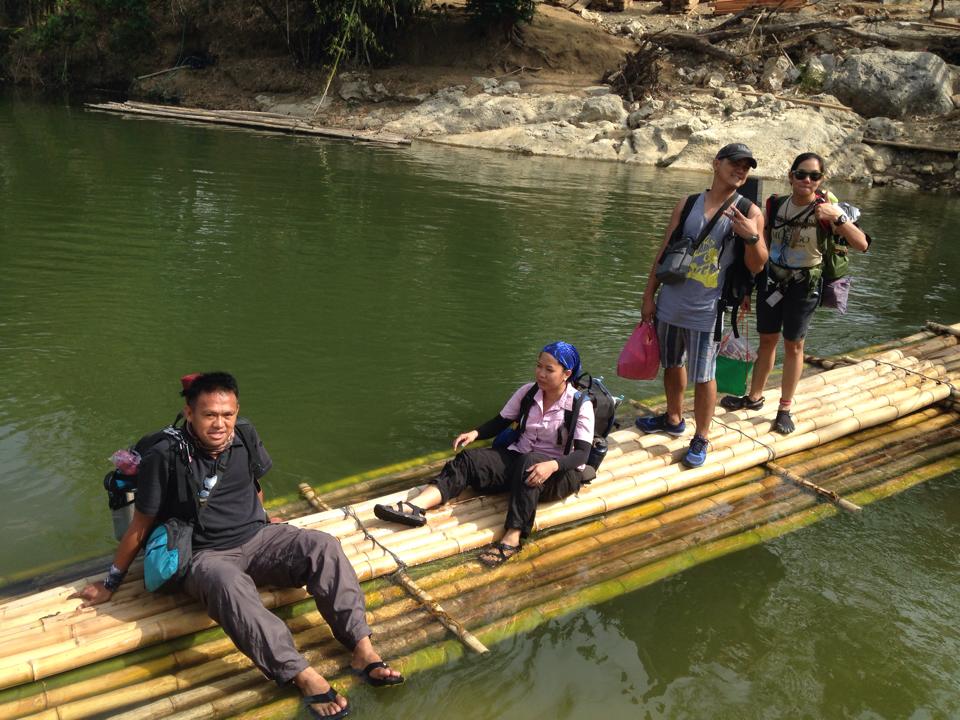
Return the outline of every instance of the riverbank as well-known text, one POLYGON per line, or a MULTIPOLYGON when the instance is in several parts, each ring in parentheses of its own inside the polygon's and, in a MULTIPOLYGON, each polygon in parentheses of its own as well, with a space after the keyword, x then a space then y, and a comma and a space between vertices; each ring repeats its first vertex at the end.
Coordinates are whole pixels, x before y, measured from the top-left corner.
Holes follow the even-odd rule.
POLYGON ((220 59, 217 64, 198 70, 184 69, 141 79, 132 86, 131 98, 196 107, 260 110, 303 118, 322 126, 393 135, 456 146, 687 169, 704 169, 718 146, 733 140, 748 142, 758 156, 760 176, 782 178, 796 153, 813 149, 829 158, 831 177, 865 184, 955 193, 960 189, 960 98, 954 54, 960 29, 949 19, 928 23, 926 4, 822 3, 794 13, 767 13, 739 18, 700 8, 690 14, 667 14, 659 3, 637 3, 622 13, 574 12, 542 3, 519 43, 494 44, 471 33, 459 3, 446 3, 411 29, 388 68, 337 71, 324 96, 329 71, 296 69, 284 58, 220 59))

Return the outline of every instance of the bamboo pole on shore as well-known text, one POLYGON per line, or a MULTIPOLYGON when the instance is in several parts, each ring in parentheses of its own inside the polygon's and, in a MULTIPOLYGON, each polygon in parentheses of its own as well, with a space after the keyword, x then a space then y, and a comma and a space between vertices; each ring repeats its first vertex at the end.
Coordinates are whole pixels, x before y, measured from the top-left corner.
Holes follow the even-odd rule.
POLYGON ((175 119, 212 124, 229 125, 258 129, 319 136, 338 139, 394 145, 410 145, 410 140, 400 136, 381 133, 360 132, 351 130, 321 127, 303 119, 271 113, 257 113, 249 111, 218 111, 130 102, 122 103, 109 102, 105 103, 87 103, 86 108, 93 110, 150 117, 175 119))

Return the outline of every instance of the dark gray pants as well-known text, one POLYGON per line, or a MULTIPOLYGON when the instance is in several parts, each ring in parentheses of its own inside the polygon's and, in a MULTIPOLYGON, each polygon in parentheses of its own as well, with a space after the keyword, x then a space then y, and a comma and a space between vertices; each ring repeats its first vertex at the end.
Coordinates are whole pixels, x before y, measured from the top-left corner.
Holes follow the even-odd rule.
POLYGON ((200 550, 194 554, 184 584, 184 591, 204 604, 210 617, 219 623, 237 647, 269 678, 282 685, 308 667, 308 662, 295 648, 291 634, 284 622, 264 607, 257 592, 256 585, 287 587, 304 586, 314 598, 318 610, 329 625, 335 638, 351 651, 361 639, 373 633, 366 622, 364 597, 354 570, 344 554, 338 540, 323 532, 298 528, 283 524, 269 524, 241 546, 226 550, 200 550))
POLYGON ((502 448, 477 448, 461 452, 443 468, 438 476, 430 482, 437 485, 444 503, 458 496, 468 485, 479 492, 488 493, 511 492, 505 523, 505 530, 519 529, 524 539, 530 534, 534 523, 537 505, 541 500, 547 502, 562 499, 577 492, 581 486, 582 474, 576 469, 558 471, 552 474, 541 487, 531 487, 526 484, 526 468, 537 463, 550 460, 550 456, 537 452, 523 454, 502 448))

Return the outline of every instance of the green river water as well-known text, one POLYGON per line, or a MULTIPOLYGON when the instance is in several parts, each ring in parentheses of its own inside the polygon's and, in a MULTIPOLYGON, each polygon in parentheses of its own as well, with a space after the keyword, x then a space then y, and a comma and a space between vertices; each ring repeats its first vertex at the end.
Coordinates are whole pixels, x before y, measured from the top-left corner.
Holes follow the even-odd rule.
MULTIPOLYGON (((631 398, 660 394, 659 385, 615 379, 616 356, 638 316, 643 280, 670 209, 679 196, 705 186, 709 176, 631 167, 456 150, 428 145, 391 149, 115 116, 6 98, 0 109, 0 576, 111 551, 113 545, 102 480, 110 453, 174 419, 180 374, 226 368, 240 378, 242 412, 254 420, 276 464, 264 487, 269 496, 292 494, 303 479, 318 487, 337 478, 444 448, 455 434, 494 414, 515 386, 531 377, 538 347, 558 337, 578 344, 586 367, 631 398)), ((351 694, 355 717, 488 718, 944 718, 960 716, 960 506, 958 477, 950 475, 884 502, 691 570, 636 593, 557 620, 496 647, 491 655, 421 674, 388 696, 360 689, 351 694)), ((960 321, 960 251, 955 243, 960 200, 836 185, 837 194, 861 206, 876 242, 870 255, 855 258, 855 290, 849 315, 818 314, 807 345, 811 353, 833 353, 912 333, 926 320, 960 321)))

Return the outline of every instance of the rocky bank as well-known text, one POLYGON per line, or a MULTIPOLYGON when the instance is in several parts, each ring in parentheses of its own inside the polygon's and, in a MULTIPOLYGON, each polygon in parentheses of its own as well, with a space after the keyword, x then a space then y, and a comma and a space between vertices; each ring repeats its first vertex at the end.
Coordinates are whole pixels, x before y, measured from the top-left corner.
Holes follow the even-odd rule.
MULTIPOLYGON (((662 80, 650 92, 631 102, 616 94, 612 85, 594 83, 553 91, 538 80, 537 68, 519 67, 496 76, 474 75, 468 80, 424 92, 375 71, 339 73, 326 97, 262 93, 254 95, 257 108, 311 119, 319 123, 460 146, 538 155, 704 170, 718 147, 730 141, 746 142, 755 150, 761 177, 783 177, 796 153, 813 150, 827 157, 831 177, 871 185, 954 192, 960 188, 960 70, 933 52, 889 48, 887 40, 915 33, 922 38, 935 31, 912 20, 898 20, 886 10, 862 32, 858 43, 838 42, 828 34, 816 34, 798 50, 755 63, 724 65, 695 52, 671 54, 658 66, 662 80)), ((729 25, 718 18, 665 15, 650 5, 640 14, 582 12, 576 21, 598 27, 611 37, 631 39, 639 46, 662 30, 679 28, 689 34, 706 28, 729 25)), ((787 21, 802 24, 805 17, 793 14, 787 21)), ((859 16, 847 19, 850 24, 865 20, 859 16)), ((919 6, 906 8, 917 17, 919 6)))

